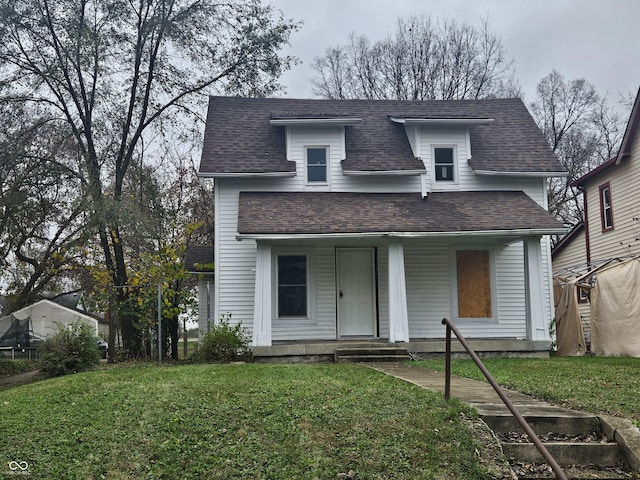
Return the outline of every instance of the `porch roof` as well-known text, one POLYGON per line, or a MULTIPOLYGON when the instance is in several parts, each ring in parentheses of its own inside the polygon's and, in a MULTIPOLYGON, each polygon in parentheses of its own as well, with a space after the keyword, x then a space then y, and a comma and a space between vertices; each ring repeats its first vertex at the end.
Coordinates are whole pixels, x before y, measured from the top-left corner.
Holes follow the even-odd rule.
POLYGON ((239 238, 288 238, 367 235, 414 236, 447 236, 464 235, 519 236, 557 234, 565 233, 568 229, 522 191, 478 191, 474 192, 433 192, 423 199, 419 193, 354 193, 332 192, 241 192, 239 200, 238 231, 239 238))

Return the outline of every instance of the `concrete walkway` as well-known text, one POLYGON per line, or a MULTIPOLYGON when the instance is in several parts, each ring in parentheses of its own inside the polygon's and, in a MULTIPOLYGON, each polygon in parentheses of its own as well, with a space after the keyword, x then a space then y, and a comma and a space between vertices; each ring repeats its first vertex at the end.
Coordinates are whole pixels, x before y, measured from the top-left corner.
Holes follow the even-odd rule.
MULTIPOLYGON (((501 412, 508 412, 507 408, 489 383, 451 375, 451 397, 456 398, 474 407, 480 415, 501 412)), ((409 364, 393 363, 372 363, 363 365, 427 389, 444 393, 445 379, 444 372, 435 371, 409 364)), ((584 416, 584 414, 563 408, 554 406, 548 403, 512 390, 502 389, 522 415, 527 415, 533 411, 543 411, 550 415, 584 416)))
MULTIPOLYGON (((456 398, 474 407, 480 416, 497 415, 510 415, 507 408, 489 383, 469 379, 452 375, 451 380, 451 397, 456 398)), ((396 363, 363 363, 362 365, 430 390, 444 393, 445 377, 444 372, 438 372, 410 364, 396 363)), ((614 417, 599 415, 604 433, 610 438, 615 440, 624 452, 630 467, 636 472, 640 471, 640 430, 628 421, 614 417)), ((593 417, 593 415, 556 406, 512 390, 502 389, 521 414, 526 417, 549 417, 576 418, 593 417)))

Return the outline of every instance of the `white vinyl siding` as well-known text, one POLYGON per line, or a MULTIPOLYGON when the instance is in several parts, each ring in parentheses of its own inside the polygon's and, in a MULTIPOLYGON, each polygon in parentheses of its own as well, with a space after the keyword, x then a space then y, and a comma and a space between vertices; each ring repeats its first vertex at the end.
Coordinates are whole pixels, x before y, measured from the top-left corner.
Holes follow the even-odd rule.
POLYGON ((430 191, 449 190, 464 190, 468 175, 472 175, 468 168, 468 161, 469 153, 467 147, 467 134, 465 128, 446 128, 430 126, 423 126, 420 130, 419 145, 420 155, 427 171, 427 182, 430 186, 430 191), (436 147, 448 147, 454 149, 454 182, 440 181, 436 181, 434 163, 434 153, 436 147))
MULTIPOLYGON (((410 338, 444 338, 445 330, 441 323, 443 317, 452 318, 453 296, 451 286, 451 255, 455 255, 455 249, 451 249, 448 243, 437 243, 415 240, 405 241, 405 267, 407 282, 407 295, 409 315, 410 338)), ((525 288, 524 283, 522 252, 522 242, 517 242, 508 246, 495 246, 495 284, 496 312, 497 322, 468 321, 462 322, 458 325, 462 333, 470 338, 526 338, 526 313, 523 301, 525 288)), ((465 244, 462 249, 481 249, 486 247, 465 244)))
MULTIPOLYGON (((288 127, 288 159, 296 163, 296 177, 220 178, 215 181, 216 212, 215 223, 215 252, 216 278, 212 296, 215 307, 212 312, 213 319, 222 314, 231 313, 233 322, 241 322, 247 328, 252 329, 256 258, 256 243, 252 240, 236 240, 239 191, 297 191, 314 190, 306 185, 304 153, 306 147, 322 146, 328 148, 330 180, 324 188, 336 192, 421 192, 420 177, 391 175, 359 176, 343 175, 344 142, 343 127, 288 127)), ((347 246, 377 247, 377 289, 379 333, 381 338, 389 338, 388 274, 388 247, 386 238, 364 238, 360 239, 271 243, 274 251, 287 247, 313 249, 315 289, 310 293, 315 303, 309 319, 272 319, 272 340, 319 340, 336 338, 335 248, 347 246)), ((444 338, 444 329, 440 322, 444 316, 451 317, 450 242, 445 240, 404 239, 404 249, 410 338, 444 338)), ((462 333, 472 338, 525 338, 527 330, 524 300, 523 248, 520 240, 508 245, 495 245, 496 307, 498 322, 490 325, 461 325, 462 333)), ((467 133, 464 128, 436 129, 423 127, 415 128, 414 149, 419 147, 425 164, 429 166, 432 145, 456 145, 458 183, 449 190, 522 190, 541 206, 546 204, 545 181, 539 178, 490 177, 473 175, 466 162, 469 155, 467 133)), ((549 238, 542 238, 542 253, 547 310, 550 320, 552 313, 550 274, 549 238)), ((616 231, 618 227, 618 214, 616 210, 616 231)))

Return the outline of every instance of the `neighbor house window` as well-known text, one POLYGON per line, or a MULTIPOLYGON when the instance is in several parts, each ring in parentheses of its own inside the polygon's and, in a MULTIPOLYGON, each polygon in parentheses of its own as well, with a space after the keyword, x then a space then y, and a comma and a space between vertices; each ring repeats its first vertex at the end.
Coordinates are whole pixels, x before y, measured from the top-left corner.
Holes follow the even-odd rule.
POLYGON ((457 292, 457 318, 493 318, 493 304, 491 262, 491 252, 487 250, 457 250, 455 258, 456 264, 457 292))
POLYGON ((455 147, 434 147, 433 152, 433 159, 435 178, 436 182, 455 182, 455 147))
POLYGON ((590 299, 589 292, 587 289, 577 286, 577 291, 578 303, 589 303, 590 299))
POLYGON ((610 184, 607 182, 599 187, 600 201, 601 218, 602 226, 602 232, 614 229, 611 196, 611 191, 610 184))
POLYGON ((327 148, 306 148, 306 167, 307 183, 327 183, 328 173, 328 161, 327 148))
POLYGON ((307 255, 277 255, 277 299, 278 317, 308 317, 308 277, 307 273, 308 269, 307 255))

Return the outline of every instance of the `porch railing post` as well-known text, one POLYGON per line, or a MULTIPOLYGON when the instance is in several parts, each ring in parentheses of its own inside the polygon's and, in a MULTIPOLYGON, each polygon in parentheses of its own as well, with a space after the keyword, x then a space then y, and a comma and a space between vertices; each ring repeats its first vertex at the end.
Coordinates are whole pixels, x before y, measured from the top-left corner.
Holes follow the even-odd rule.
POLYGON ((445 399, 449 400, 450 378, 450 351, 451 331, 455 334, 458 340, 481 371, 489 383, 508 409, 535 446, 554 473, 557 480, 567 480, 565 473, 554 458, 550 454, 542 442, 525 419, 517 410, 515 406, 503 391, 489 372, 478 356, 458 330, 447 318, 442 318, 442 324, 446 326, 446 348, 447 352, 446 356, 445 391, 445 399))
POLYGON ((450 390, 451 368, 451 328, 447 323, 446 328, 446 344, 445 367, 445 389, 444 396, 446 401, 449 401, 450 397, 450 390))

